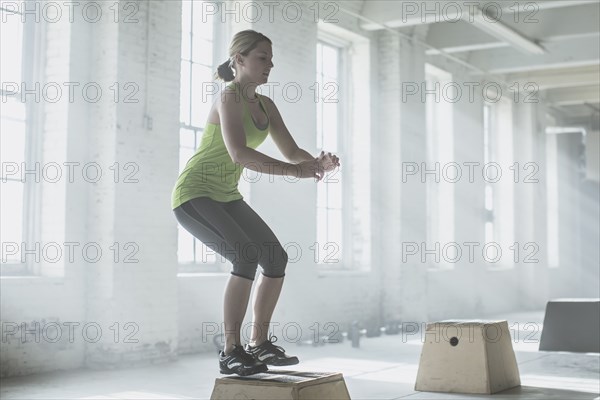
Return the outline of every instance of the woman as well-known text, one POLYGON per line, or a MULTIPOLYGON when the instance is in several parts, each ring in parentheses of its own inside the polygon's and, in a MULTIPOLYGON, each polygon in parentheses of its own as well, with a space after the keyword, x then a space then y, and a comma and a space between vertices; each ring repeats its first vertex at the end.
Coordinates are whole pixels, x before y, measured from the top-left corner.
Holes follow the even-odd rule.
POLYGON ((179 223, 203 243, 232 262, 233 268, 225 288, 224 305, 225 346, 219 353, 220 373, 246 375, 267 371, 267 365, 291 365, 299 362, 297 357, 287 355, 282 347, 274 345, 275 336, 267 337, 268 327, 282 287, 288 256, 273 232, 261 218, 244 200, 237 187, 243 167, 264 173, 322 180, 323 174, 340 165, 336 156, 323 152, 316 158, 298 147, 288 131, 277 108, 272 100, 255 92, 257 86, 267 82, 269 72, 273 68, 271 40, 257 31, 245 30, 235 34, 229 49, 230 58, 219 66, 215 78, 231 83, 221 92, 221 101, 216 101, 211 109, 199 149, 189 160, 177 181, 172 193, 172 207, 179 223), (262 268, 253 300, 253 327, 250 344, 243 348, 240 339, 240 331, 258 265, 262 268), (279 161, 255 150, 264 140, 268 133, 286 158, 295 164, 279 161))

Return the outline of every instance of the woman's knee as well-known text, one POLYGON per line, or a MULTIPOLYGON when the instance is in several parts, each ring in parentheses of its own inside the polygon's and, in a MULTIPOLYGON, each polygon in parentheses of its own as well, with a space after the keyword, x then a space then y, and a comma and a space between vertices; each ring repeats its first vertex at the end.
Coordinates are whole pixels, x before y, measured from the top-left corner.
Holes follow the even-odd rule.
POLYGON ((287 252, 280 245, 269 257, 267 260, 263 260, 261 264, 263 270, 263 274, 270 277, 280 277, 284 276, 288 261, 289 257, 287 252))
POLYGON ((233 265, 233 271, 230 273, 233 275, 245 278, 249 280, 253 281, 256 274, 256 269, 257 271, 258 264, 245 264, 247 265, 235 263, 233 265))
POLYGON ((246 243, 243 247, 239 253, 240 254, 241 262, 248 263, 258 264, 260 260, 261 256, 261 249, 257 244, 253 243, 246 243))

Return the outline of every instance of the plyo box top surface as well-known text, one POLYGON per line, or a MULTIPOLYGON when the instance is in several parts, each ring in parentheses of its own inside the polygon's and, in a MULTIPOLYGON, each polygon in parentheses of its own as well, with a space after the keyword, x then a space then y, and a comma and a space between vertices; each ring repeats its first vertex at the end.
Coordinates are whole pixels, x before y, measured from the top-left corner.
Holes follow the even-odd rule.
POLYGON ((446 325, 465 325, 484 326, 488 325, 497 324, 507 323, 507 320, 483 320, 479 319, 475 320, 463 320, 458 319, 454 320, 447 320, 432 322, 428 323, 427 326, 446 325))
POLYGON ((246 376, 234 376, 218 378, 219 381, 232 383, 242 381, 246 382, 253 381, 258 384, 281 385, 289 386, 289 385, 301 387, 307 385, 312 385, 318 383, 324 383, 339 380, 343 378, 342 373, 330 372, 309 372, 301 371, 279 370, 269 370, 269 371, 246 376))

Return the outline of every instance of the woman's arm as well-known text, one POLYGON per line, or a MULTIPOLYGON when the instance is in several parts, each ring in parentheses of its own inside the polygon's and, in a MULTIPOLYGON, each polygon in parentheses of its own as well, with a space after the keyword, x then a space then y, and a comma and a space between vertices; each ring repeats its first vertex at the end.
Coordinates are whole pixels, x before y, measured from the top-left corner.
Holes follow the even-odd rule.
POLYGON ((268 96, 262 96, 267 107, 270 121, 269 128, 269 133, 272 139, 284 157, 291 162, 295 163, 316 159, 299 147, 288 130, 276 105, 268 96))
POLYGON ((299 148, 298 148, 295 153, 291 156, 290 161, 297 163, 304 161, 307 161, 315 159, 312 155, 303 149, 299 148))
MULTIPOLYGON (((305 178, 314 177, 319 180, 322 178, 323 169, 318 160, 310 157, 308 161, 296 164, 287 163, 270 157, 247 146, 246 138, 242 121, 242 107, 234 91, 222 93, 223 104, 220 114, 221 129, 226 148, 233 162, 238 165, 261 173, 265 173, 273 175, 279 175, 290 176, 298 178, 305 178)), ((289 151, 288 154, 294 153, 294 151, 289 151)))
POLYGON ((298 168, 293 165, 270 157, 247 146, 246 138, 242 121, 242 107, 241 102, 234 91, 224 91, 222 95, 223 104, 220 111, 220 120, 224 143, 233 162, 246 168, 254 170, 261 173, 267 173, 277 175, 281 175, 296 176, 298 168))
MULTIPOLYGON (((271 175, 298 176, 298 168, 293 164, 275 159, 265 154, 248 147, 238 150, 236 163, 238 163, 243 167, 262 173, 271 174, 271 175)), ((310 160, 315 159, 311 157, 310 160)))
MULTIPOLYGON (((319 158, 314 156, 298 146, 288 130, 276 105, 269 97, 261 95, 267 105, 270 121, 269 132, 273 140, 285 158, 293 163, 300 163, 306 161, 311 161, 319 158)), ((337 159, 334 159, 334 164, 337 164, 337 159)))

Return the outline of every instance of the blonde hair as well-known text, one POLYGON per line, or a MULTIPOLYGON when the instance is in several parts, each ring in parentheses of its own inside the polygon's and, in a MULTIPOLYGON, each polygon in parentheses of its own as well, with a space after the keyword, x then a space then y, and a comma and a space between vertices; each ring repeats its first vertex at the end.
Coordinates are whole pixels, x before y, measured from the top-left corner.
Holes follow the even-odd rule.
POLYGON ((214 79, 216 80, 220 79, 226 82, 234 80, 234 70, 233 66, 235 61, 235 54, 239 53, 244 56, 248 55, 250 51, 254 49, 260 41, 266 41, 272 44, 271 40, 263 34, 253 30, 243 30, 245 31, 240 31, 235 34, 231 42, 229 49, 229 58, 219 66, 214 74, 214 79))

